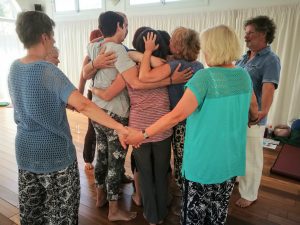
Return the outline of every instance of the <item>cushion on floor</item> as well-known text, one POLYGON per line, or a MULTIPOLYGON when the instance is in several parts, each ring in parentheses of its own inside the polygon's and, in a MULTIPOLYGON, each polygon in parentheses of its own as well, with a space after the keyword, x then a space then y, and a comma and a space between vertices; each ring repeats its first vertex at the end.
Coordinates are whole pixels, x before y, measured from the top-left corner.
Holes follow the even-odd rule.
POLYGON ((298 180, 300 180, 300 148, 291 145, 285 144, 282 148, 274 164, 271 169, 271 172, 277 174, 291 178, 298 180))

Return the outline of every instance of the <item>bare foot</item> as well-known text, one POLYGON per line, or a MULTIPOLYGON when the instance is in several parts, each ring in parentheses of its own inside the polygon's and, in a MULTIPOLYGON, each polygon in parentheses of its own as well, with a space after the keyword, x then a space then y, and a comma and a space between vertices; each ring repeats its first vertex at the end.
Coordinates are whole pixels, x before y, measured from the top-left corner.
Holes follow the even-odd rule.
POLYGON ((250 201, 243 198, 241 198, 237 200, 235 204, 240 207, 243 208, 245 208, 250 206, 256 201, 250 201))
POLYGON ((135 193, 132 195, 132 199, 135 204, 135 205, 140 206, 142 206, 141 197, 139 196, 135 193))
POLYGON ((85 163, 85 169, 88 170, 92 170, 94 167, 92 163, 85 163))
POLYGON ((108 202, 106 198, 106 193, 103 189, 99 188, 96 187, 96 207, 99 207, 97 208, 105 206, 108 202))
POLYGON ((133 219, 137 216, 137 212, 126 211, 119 209, 119 210, 113 213, 111 212, 109 212, 108 216, 108 220, 111 221, 129 221, 133 219))

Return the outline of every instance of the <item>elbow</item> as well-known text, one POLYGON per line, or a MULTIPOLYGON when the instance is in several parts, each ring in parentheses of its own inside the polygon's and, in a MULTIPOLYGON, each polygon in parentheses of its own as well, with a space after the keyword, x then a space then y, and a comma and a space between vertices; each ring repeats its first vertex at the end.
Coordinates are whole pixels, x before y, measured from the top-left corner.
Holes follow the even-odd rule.
POLYGON ((139 74, 138 78, 141 82, 145 82, 145 77, 141 74, 139 74))
POLYGON ((142 89, 142 86, 140 82, 136 81, 135 81, 131 83, 130 86, 133 90, 137 90, 142 89))
POLYGON ((82 72, 82 76, 83 80, 88 80, 88 73, 87 75, 86 71, 83 70, 82 72))
POLYGON ((93 104, 87 99, 84 101, 83 101, 75 107, 76 111, 78 111, 80 113, 85 114, 85 110, 86 112, 87 110, 90 105, 91 104, 93 104))

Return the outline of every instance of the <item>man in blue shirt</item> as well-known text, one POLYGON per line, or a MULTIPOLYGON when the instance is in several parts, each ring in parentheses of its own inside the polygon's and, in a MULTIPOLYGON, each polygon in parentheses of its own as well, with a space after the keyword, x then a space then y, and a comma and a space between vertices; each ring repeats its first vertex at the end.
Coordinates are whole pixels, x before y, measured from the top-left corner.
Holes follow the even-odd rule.
POLYGON ((257 120, 252 122, 252 126, 248 129, 247 134, 246 175, 242 177, 239 177, 239 190, 241 197, 235 204, 243 208, 250 206, 255 201, 256 201, 262 173, 263 165, 263 153, 262 148, 263 136, 267 119, 267 115, 271 106, 275 89, 278 87, 280 71, 281 67, 279 58, 271 49, 269 45, 272 43, 275 34, 276 26, 272 20, 266 16, 258 16, 244 22, 245 36, 245 41, 249 51, 236 64, 241 67, 245 68, 250 74, 253 84, 253 88, 258 102, 259 112, 257 120))

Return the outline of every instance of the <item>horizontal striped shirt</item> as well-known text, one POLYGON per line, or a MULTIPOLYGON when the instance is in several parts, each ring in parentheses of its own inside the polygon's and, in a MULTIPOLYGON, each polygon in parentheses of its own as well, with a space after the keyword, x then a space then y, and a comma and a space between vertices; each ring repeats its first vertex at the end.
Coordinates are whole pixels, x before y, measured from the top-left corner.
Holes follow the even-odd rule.
MULTIPOLYGON (((168 91, 166 87, 145 90, 141 90, 133 89, 127 84, 128 93, 130 98, 130 109, 129 122, 129 126, 137 129, 142 130, 146 128, 156 121, 161 117, 169 112, 170 112, 170 104, 169 100, 168 91)), ((143 143, 156 142, 164 140, 172 135, 172 128, 167 130, 148 139, 145 139, 143 143)))

